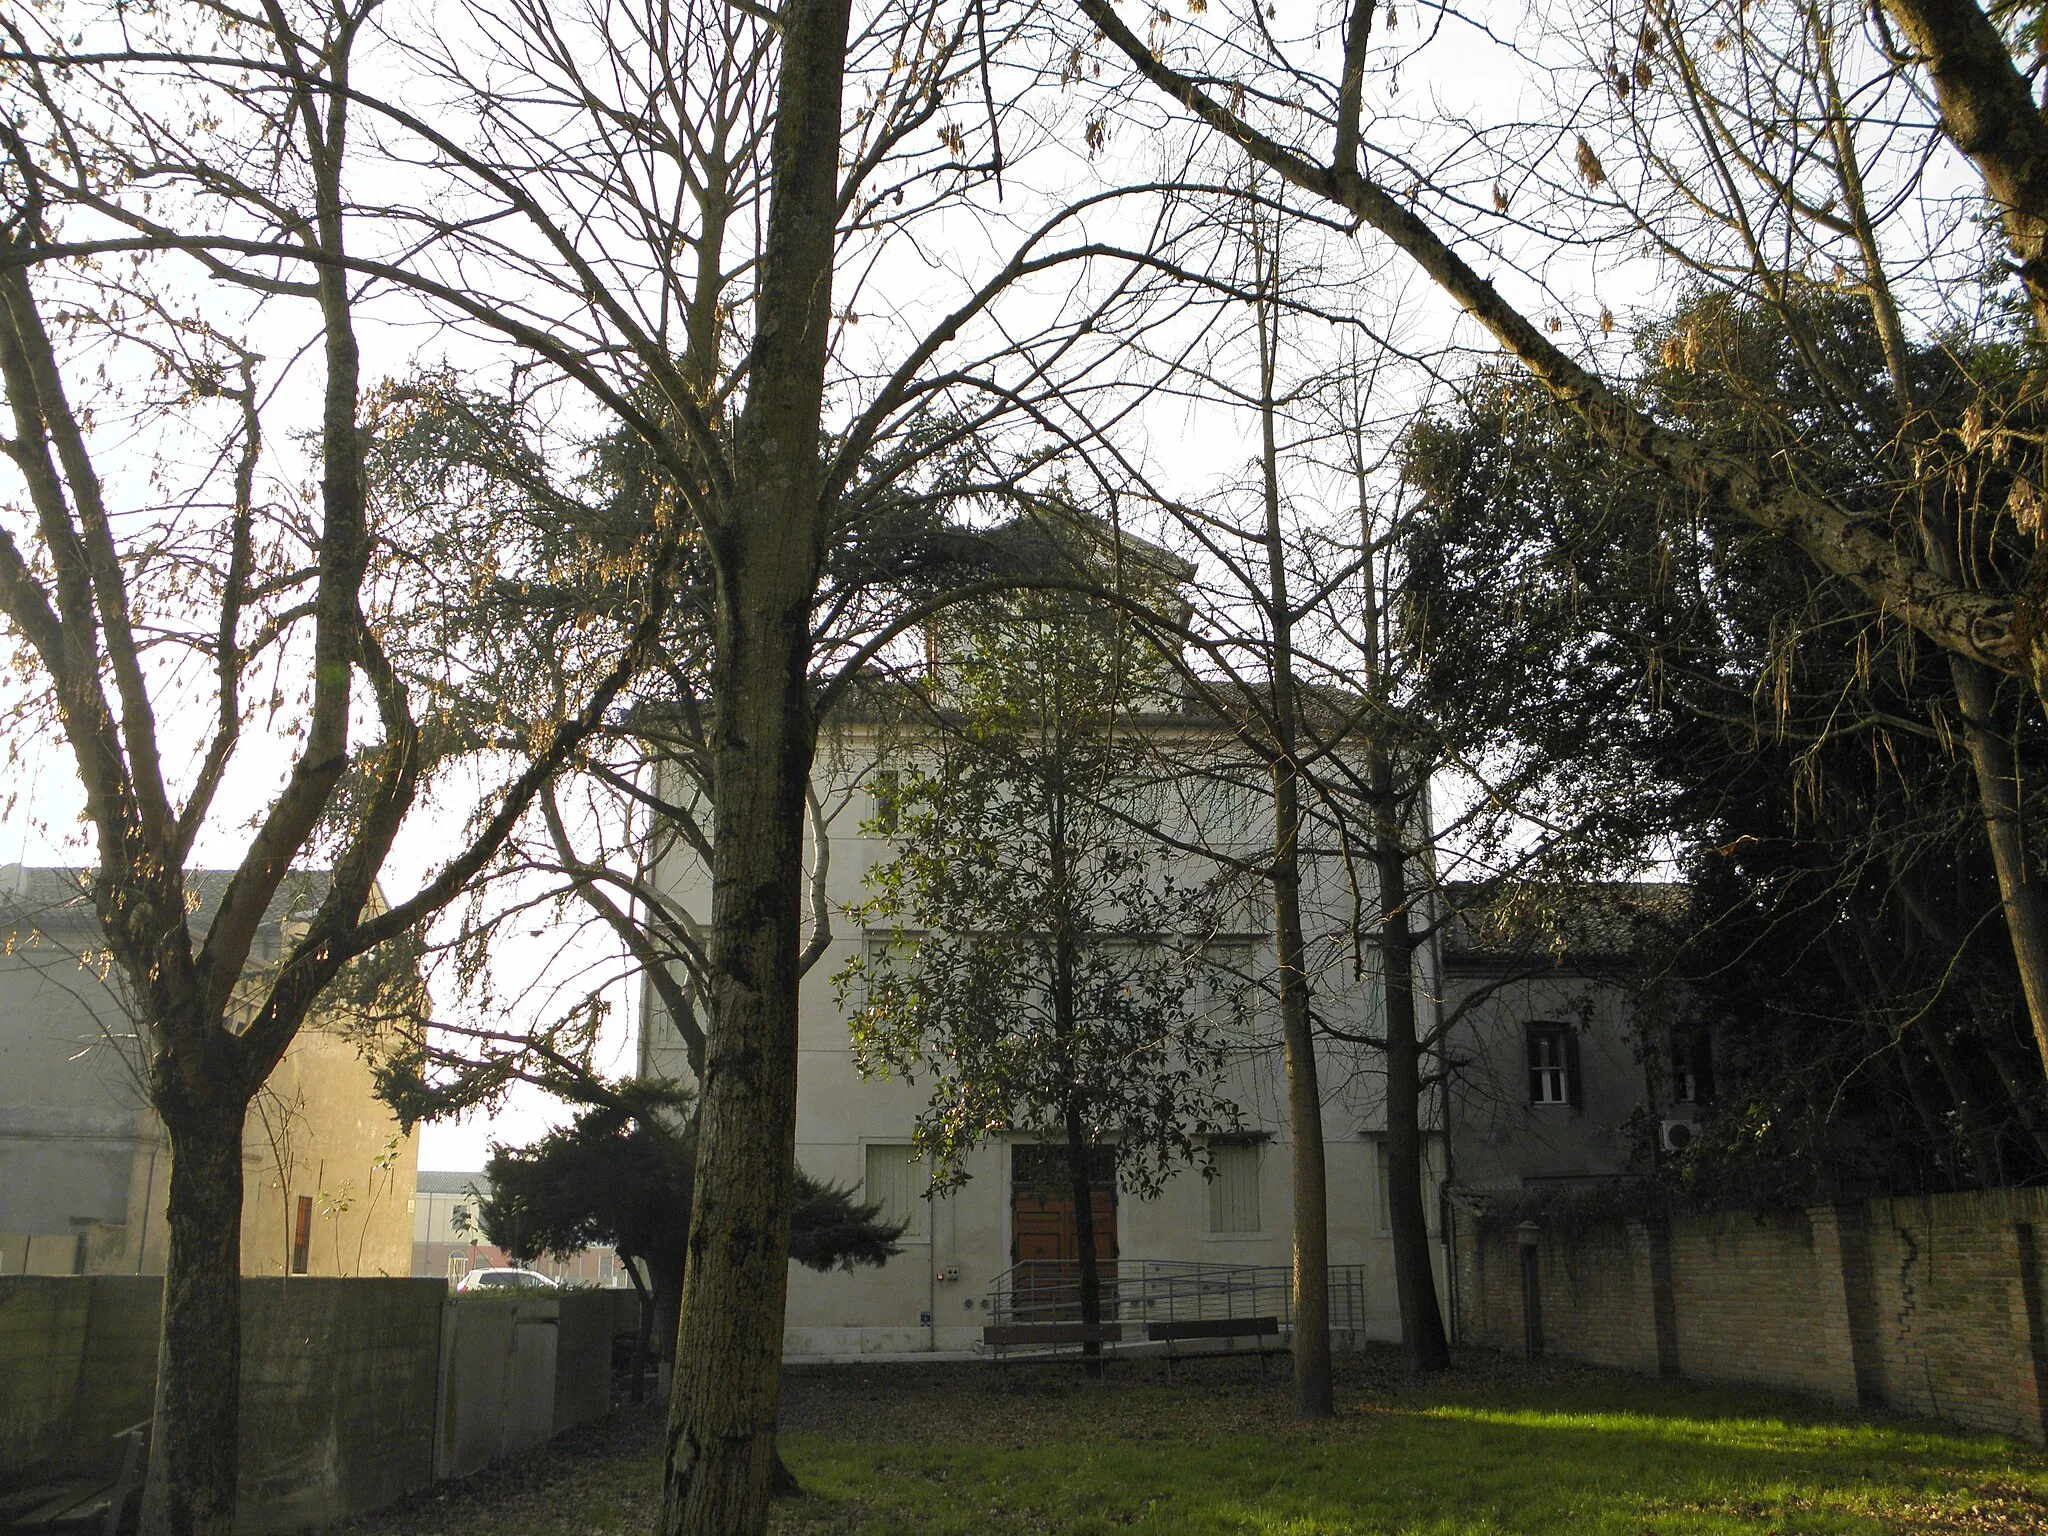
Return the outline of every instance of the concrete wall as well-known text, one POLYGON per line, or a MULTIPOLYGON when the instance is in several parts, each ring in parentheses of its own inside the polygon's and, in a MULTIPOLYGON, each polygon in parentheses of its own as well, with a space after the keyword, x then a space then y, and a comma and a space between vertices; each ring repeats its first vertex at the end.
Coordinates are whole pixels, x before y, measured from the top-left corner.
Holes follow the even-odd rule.
POLYGON ((405 1279, 303 1279, 245 1281, 242 1290, 244 1345, 241 1397, 243 1439, 238 1530, 253 1536, 304 1529, 381 1505, 432 1481, 436 1399, 434 1364, 442 1331, 442 1286, 405 1279))
MULTIPOLYGON (((306 1529, 377 1507, 440 1477, 465 1474, 608 1410, 612 1335, 628 1315, 613 1293, 568 1293, 556 1299, 448 1298, 444 1282, 412 1279, 297 1278, 244 1281, 240 1534, 258 1536, 306 1529)), ((0 1489, 70 1471, 95 1471, 108 1461, 114 1434, 151 1417, 162 1282, 146 1276, 0 1278, 0 1489)))
POLYGON ((552 1434, 561 1303, 555 1300, 469 1295, 451 1299, 446 1311, 439 1358, 439 1423, 433 1473, 438 1478, 466 1476, 495 1460, 544 1443, 552 1434))
MULTIPOLYGON (((1725 1213, 1537 1232, 1534 1245, 1544 1352, 1651 1373, 1791 1388, 1847 1404, 1881 1405, 2037 1442, 2048 1440, 2048 1316, 2041 1279, 2048 1268, 2048 1189, 2009 1189, 1769 1215, 1725 1213)), ((1477 1228, 1464 1216, 1458 1234, 1459 1321, 1466 1341, 1520 1351, 1525 1339, 1521 1244, 1516 1230, 1477 1228)))
POLYGON ((615 1335, 637 1328, 638 1304, 635 1293, 593 1290, 564 1292, 558 1299, 559 1327, 555 1366, 553 1432, 557 1433, 606 1413, 610 1409, 612 1348, 615 1335), (632 1303, 630 1312, 621 1306, 622 1299, 632 1303))

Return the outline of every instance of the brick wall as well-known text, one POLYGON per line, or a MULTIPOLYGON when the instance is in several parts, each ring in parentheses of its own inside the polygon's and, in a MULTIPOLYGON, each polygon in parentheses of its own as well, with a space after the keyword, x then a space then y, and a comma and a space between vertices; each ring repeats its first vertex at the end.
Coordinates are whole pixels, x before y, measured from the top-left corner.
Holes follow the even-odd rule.
POLYGON ((1846 1403, 1880 1404, 2037 1441, 2048 1439, 2048 1312, 2044 1312, 2044 1276, 2048 1276, 2048 1190, 2001 1190, 1766 1216, 1720 1213, 1641 1223, 1526 1231, 1479 1229, 1461 1220, 1458 1234, 1459 1322, 1465 1341, 1518 1351, 1524 1346, 1523 1242, 1533 1238, 1542 1347, 1547 1353, 1648 1372, 1789 1388, 1846 1403))
POLYGON ((1844 1318, 1838 1323, 1841 1283, 1826 1219, 1817 1224, 1811 1213, 1790 1213, 1761 1218, 1744 1213, 1721 1213, 1673 1221, 1670 1233, 1678 1373, 1698 1379, 1780 1386, 1854 1404, 1857 1399, 1844 1318))
POLYGON ((2048 1189, 2017 1190, 1871 1203, 1867 1225, 1875 1339, 1874 1374, 1881 1399, 1903 1409, 2040 1440, 2048 1409, 2044 1396, 2043 1308, 2040 1278, 2048 1258, 2048 1189))

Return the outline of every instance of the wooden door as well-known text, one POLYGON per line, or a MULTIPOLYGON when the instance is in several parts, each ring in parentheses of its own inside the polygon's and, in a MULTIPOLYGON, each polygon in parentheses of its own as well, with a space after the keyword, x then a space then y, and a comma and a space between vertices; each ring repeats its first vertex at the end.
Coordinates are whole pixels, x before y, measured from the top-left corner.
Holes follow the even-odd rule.
MULTIPOLYGON (((1022 1320, 1066 1320, 1080 1317, 1079 1242, 1072 1191, 1054 1183, 1064 1165, 1064 1148, 1018 1146, 1013 1152, 1012 1258, 1015 1265, 1013 1306, 1022 1320)), ((1118 1258, 1116 1189, 1113 1162, 1098 1149, 1091 1200, 1105 1316, 1113 1310, 1118 1258)))

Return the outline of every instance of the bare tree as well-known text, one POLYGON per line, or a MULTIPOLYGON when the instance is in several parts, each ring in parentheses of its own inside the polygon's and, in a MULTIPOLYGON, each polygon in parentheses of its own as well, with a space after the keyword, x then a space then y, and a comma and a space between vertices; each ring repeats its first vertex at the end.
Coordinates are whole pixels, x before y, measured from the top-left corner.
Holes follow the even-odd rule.
MULTIPOLYGON (((1799 548, 1820 567, 1849 581, 1942 648, 2040 689, 2048 641, 2024 623, 2012 592, 1980 592, 1955 585, 1921 555, 1898 547, 1883 526, 1763 464, 1743 460, 1657 422, 1606 379, 1551 340, 1545 326, 1515 305, 1418 209, 1426 178, 1394 190, 1365 168, 1367 65, 1377 8, 1370 2, 1347 8, 1333 25, 1338 74, 1319 73, 1313 60, 1325 29, 1316 29, 1291 52, 1266 31, 1261 14, 1198 36, 1192 52, 1169 49, 1160 35, 1172 18, 1142 37, 1104 0, 1076 0, 1083 15, 1139 76, 1192 118, 1286 181, 1370 227, 1405 254, 1464 312, 1607 441, 1670 477, 1674 483, 1799 548)), ((1586 175, 1605 177, 1596 153, 1588 146, 1586 175)), ((1382 153, 1382 164, 1400 165, 1400 145, 1382 153)))
MULTIPOLYGON (((1544 327, 1509 301, 1421 211, 1425 192, 1456 206, 1464 189, 1419 178, 1397 193, 1363 169, 1370 119, 1364 85, 1377 8, 1358 5, 1335 25, 1343 71, 1331 78, 1248 15, 1177 52, 1136 33, 1099 0, 1080 0, 1082 10, 1143 78, 1282 179, 1348 212, 1404 252, 1604 440, 1663 473, 1684 490, 1800 548, 1823 571, 1863 591, 1880 612, 1913 626, 1951 657, 1964 739, 1975 764, 2012 937, 2047 1060, 2048 1016, 2042 1009, 2043 911, 2018 837, 2017 765, 2000 739, 1996 679, 2009 678, 2038 695, 2044 654, 2029 623, 2022 577, 1957 547, 1957 513, 1926 502, 1929 477, 1957 470, 1952 444, 1934 471, 1926 457, 1942 434, 1896 366, 1885 402, 1846 388, 1845 403, 1899 425, 1882 449, 1895 460, 1918 455, 1919 507, 1887 515, 1815 489, 1812 481, 1663 422, 1546 336, 1544 327), (1330 137, 1318 150, 1292 125, 1306 120, 1330 137)), ((1598 96, 1633 128, 1649 181, 1677 189, 1669 204, 1629 203, 1582 130, 1571 163, 1595 201, 1635 213, 1621 223, 1662 250, 1724 280, 1731 258, 1783 302, 1810 281, 1797 262, 1837 247, 1902 359, 1903 331, 1887 262, 1861 130, 1885 137, 1887 191, 1916 187, 1927 152, 1867 84, 1843 88, 1844 17, 1817 5, 1750 14, 1710 5, 1679 17, 1654 4, 1638 20, 1612 11, 1595 24, 1607 46, 1588 61, 1598 96), (1676 114, 1697 131, 1693 157, 1674 166, 1670 144, 1644 126, 1676 114), (1707 36, 1733 64, 1712 68, 1687 39, 1707 36)), ((2039 210, 2028 210, 2023 147, 2040 132, 2037 112, 2020 124, 2006 99, 2020 82, 1996 29, 1968 4, 1911 8, 1942 103, 1941 125, 1981 165, 2024 264, 2038 254, 2039 210)), ((2004 536, 2025 544, 2032 536, 2024 507, 2004 536)), ((1513 194, 1495 181, 1493 216, 1504 220, 1513 194)), ((1381 147, 1379 164, 1398 164, 1402 146, 1381 147)))
MULTIPOLYGON (((189 56, 217 49, 263 82, 239 97, 182 73, 190 95, 152 105, 122 92, 78 88, 80 75, 103 85, 112 66, 9 21, 0 373, 14 434, 3 444, 23 495, 0 528, 0 608, 33 667, 30 709, 69 749, 99 854, 90 893, 144 1030, 148 1094, 171 1139, 168 1257, 146 1531, 227 1531, 235 1513, 243 1133, 247 1112, 325 986, 455 896, 608 706, 634 666, 632 640, 608 659, 544 738, 523 752, 475 832, 417 893, 386 907, 372 889, 437 757, 420 724, 432 707, 391 665, 365 490, 357 298, 348 270, 344 170, 354 105, 341 85, 366 8, 312 12, 302 33, 278 10, 253 19, 202 11, 169 23, 189 56), (248 793, 233 777, 264 773, 259 743, 243 738, 266 681, 276 709, 297 712, 280 736, 292 760, 203 932, 196 930, 185 876, 195 847, 248 793), (285 304, 309 307, 308 344, 320 354, 316 486, 295 497, 296 471, 275 443, 276 379, 238 332, 285 304), (251 241, 245 225, 193 247, 201 273, 231 296, 208 319, 159 258, 191 245, 128 215, 162 197, 201 224, 252 213, 270 228, 251 241), (289 870, 316 858, 332 864, 319 907, 277 966, 251 972, 251 945, 289 870), (130 273, 92 258, 110 245, 134 254, 130 273)), ((641 596, 658 613, 663 600, 657 559, 641 596)))

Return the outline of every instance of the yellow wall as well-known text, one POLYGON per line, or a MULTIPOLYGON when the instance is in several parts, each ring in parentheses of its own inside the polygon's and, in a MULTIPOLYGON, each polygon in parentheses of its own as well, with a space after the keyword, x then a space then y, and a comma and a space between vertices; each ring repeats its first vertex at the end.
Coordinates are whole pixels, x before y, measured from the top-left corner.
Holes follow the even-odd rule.
MULTIPOLYGON (((411 1269, 414 1190, 418 1159, 418 1134, 402 1135, 388 1108, 375 1097, 371 1071, 351 1041, 310 1021, 301 1030, 249 1113, 244 1138, 243 1272, 254 1277, 287 1273, 297 1201, 304 1196, 313 1202, 306 1274, 329 1276, 407 1276, 411 1269)), ((143 1150, 137 1156, 126 1242, 88 1260, 88 1272, 163 1272, 168 1244, 166 1221, 170 1157, 159 1133, 154 1156, 143 1150)))

